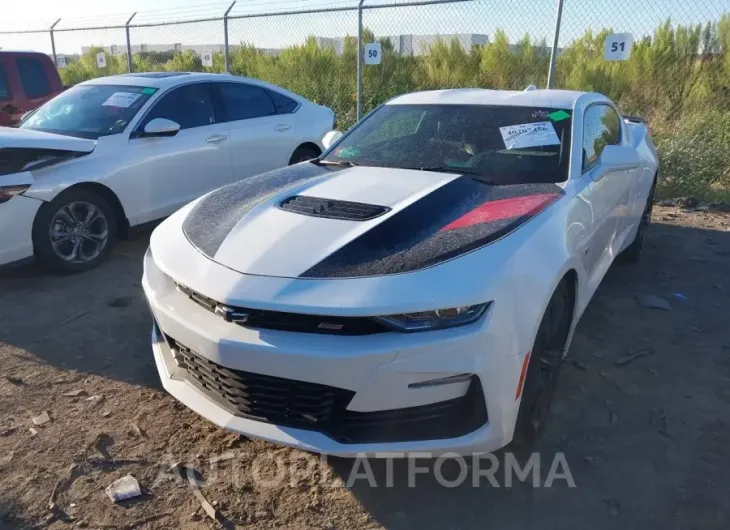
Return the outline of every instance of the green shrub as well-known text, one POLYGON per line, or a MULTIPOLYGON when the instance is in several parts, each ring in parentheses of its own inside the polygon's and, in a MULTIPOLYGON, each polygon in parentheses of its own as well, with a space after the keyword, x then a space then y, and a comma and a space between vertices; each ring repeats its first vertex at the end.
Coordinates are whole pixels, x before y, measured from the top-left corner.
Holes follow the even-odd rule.
POLYGON ((659 198, 664 198, 691 195, 707 201, 730 202, 730 110, 707 110, 699 113, 688 113, 676 123, 665 125, 654 133, 655 139, 660 157, 660 179, 657 191, 659 198))

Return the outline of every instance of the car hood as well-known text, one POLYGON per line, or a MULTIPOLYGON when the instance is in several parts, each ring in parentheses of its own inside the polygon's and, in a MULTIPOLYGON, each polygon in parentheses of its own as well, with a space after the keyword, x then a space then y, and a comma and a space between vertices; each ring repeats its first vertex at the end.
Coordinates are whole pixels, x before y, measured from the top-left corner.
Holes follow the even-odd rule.
POLYGON ((84 153, 89 153, 94 150, 96 144, 96 140, 85 139, 33 130, 7 127, 0 127, 0 147, 5 148, 40 149, 70 151, 84 153))
POLYGON ((492 185, 459 174, 362 166, 346 168, 303 163, 237 182, 206 195, 193 207, 183 223, 182 229, 190 243, 209 258, 226 267, 244 274, 297 278, 339 278, 373 276, 409 272, 434 265, 484 246, 512 232, 562 196, 563 190, 555 184, 492 185))

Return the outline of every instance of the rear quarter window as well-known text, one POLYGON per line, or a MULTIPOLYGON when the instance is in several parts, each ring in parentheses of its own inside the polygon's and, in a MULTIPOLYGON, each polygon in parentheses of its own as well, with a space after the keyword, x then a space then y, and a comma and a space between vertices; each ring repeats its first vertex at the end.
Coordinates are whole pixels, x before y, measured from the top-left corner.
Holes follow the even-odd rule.
POLYGON ((267 90, 267 91, 273 102, 275 106, 277 114, 289 114, 294 112, 298 107, 299 103, 292 99, 284 95, 272 90, 267 90))
POLYGON ((218 85, 227 114, 228 121, 235 121, 258 118, 273 115, 277 113, 269 91, 261 87, 244 83, 219 83, 218 85))
POLYGON ((16 60, 16 65, 24 93, 27 98, 39 98, 50 94, 51 90, 49 81, 45 66, 41 60, 33 57, 21 57, 16 60))

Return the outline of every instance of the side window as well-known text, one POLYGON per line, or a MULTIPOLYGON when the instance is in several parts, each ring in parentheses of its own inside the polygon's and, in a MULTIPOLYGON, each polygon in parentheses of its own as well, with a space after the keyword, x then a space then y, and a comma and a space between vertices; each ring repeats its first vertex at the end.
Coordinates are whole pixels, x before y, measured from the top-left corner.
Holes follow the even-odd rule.
POLYGON ((597 104, 589 107, 584 115, 583 136, 583 172, 593 167, 596 163, 606 145, 615 145, 620 143, 621 137, 621 128, 619 116, 613 108, 607 105, 601 104, 597 104))
POLYGON ((266 91, 274 103, 276 110, 276 114, 290 114, 294 112, 298 107, 299 103, 292 99, 284 95, 272 90, 268 90, 266 91))
POLYGON ((10 94, 6 76, 4 68, 2 64, 0 64, 0 100, 10 100, 10 94))
POLYGON ((199 83, 184 86, 177 88, 166 94, 156 103, 141 125, 141 129, 151 120, 157 118, 164 118, 177 122, 180 126, 181 130, 208 125, 215 123, 215 112, 209 89, 209 83, 199 83))
POLYGON ((28 98, 38 98, 50 94, 51 90, 50 85, 44 64, 41 60, 29 57, 16 58, 16 65, 25 96, 28 98))
POLYGON ((276 114, 276 110, 273 102, 265 89, 257 86, 240 83, 218 83, 222 99, 227 113, 227 117, 229 121, 243 120, 267 116, 276 114))

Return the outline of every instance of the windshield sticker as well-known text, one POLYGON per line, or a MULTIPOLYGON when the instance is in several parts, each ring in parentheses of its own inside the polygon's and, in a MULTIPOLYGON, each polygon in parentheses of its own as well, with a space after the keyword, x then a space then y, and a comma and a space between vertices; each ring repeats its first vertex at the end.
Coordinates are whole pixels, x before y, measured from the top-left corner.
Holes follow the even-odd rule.
POLYGON ((157 90, 156 88, 148 87, 144 88, 143 88, 141 92, 142 94, 149 95, 154 94, 157 90))
POLYGON ((563 110, 559 110, 549 114, 548 117, 553 121, 561 121, 570 118, 571 115, 567 112, 563 110))
POLYGON ((560 145, 560 141, 551 122, 537 122, 533 123, 501 127, 499 129, 507 149, 517 149, 553 145, 560 145))
POLYGON ((115 92, 101 105, 106 106, 128 108, 142 95, 138 93, 124 92, 115 92))
POLYGON ((532 112, 532 118, 540 119, 544 119, 548 118, 549 112, 546 110, 541 109, 532 112))
POLYGON ((338 157, 345 159, 355 157, 359 155, 359 149, 353 146, 348 146, 350 147, 345 147, 338 150, 335 154, 338 157))

